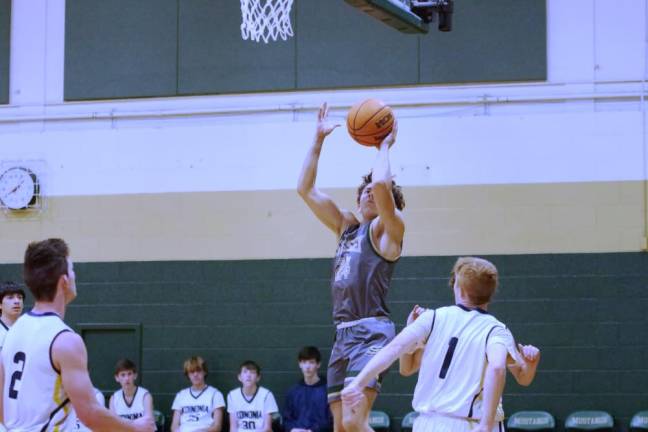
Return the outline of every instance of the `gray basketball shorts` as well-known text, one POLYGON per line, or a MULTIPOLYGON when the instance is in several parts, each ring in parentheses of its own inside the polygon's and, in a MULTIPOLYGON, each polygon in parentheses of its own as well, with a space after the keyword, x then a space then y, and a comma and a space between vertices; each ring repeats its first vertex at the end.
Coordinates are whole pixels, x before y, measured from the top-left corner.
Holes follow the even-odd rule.
MULTIPOLYGON (((384 317, 372 317, 338 325, 330 359, 327 370, 327 390, 329 403, 340 400, 340 393, 344 386, 354 378, 377 352, 395 337, 395 327, 392 321, 384 317)), ((378 377, 371 380, 367 387, 380 391, 382 378, 388 372, 386 371, 378 377)))

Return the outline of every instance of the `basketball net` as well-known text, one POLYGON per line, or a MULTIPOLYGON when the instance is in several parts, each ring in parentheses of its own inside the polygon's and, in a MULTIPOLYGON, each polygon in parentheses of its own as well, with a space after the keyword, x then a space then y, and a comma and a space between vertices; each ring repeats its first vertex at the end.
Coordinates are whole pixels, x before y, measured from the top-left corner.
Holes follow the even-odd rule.
POLYGON ((242 23, 241 28, 242 38, 246 40, 250 39, 257 42, 262 41, 267 43, 271 40, 275 41, 280 37, 285 40, 293 35, 290 18, 290 12, 293 0, 241 0, 242 23))

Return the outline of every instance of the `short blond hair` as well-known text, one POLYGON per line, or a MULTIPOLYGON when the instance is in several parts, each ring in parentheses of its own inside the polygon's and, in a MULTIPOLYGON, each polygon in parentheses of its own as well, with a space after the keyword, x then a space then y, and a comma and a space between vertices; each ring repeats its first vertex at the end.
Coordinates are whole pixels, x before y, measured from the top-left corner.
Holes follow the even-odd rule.
POLYGON ((494 264, 485 259, 474 257, 459 257, 455 263, 452 270, 450 280, 450 286, 454 287, 456 281, 459 280, 459 286, 471 302, 476 305, 482 305, 490 302, 498 286, 498 271, 494 264))
POLYGON ((192 356, 184 362, 183 368, 184 370, 184 374, 188 377, 189 373, 196 371, 203 371, 207 377, 208 371, 207 365, 202 357, 198 356, 192 356))

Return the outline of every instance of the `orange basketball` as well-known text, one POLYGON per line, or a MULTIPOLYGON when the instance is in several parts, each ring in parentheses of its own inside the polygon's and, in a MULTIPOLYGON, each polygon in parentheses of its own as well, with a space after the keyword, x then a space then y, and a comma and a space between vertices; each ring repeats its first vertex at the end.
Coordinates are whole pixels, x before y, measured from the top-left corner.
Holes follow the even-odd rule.
POLYGON ((378 146, 391 131, 394 123, 394 116, 391 108, 381 101, 376 99, 367 99, 353 106, 350 110, 347 117, 347 128, 352 138, 357 142, 366 146, 378 146))

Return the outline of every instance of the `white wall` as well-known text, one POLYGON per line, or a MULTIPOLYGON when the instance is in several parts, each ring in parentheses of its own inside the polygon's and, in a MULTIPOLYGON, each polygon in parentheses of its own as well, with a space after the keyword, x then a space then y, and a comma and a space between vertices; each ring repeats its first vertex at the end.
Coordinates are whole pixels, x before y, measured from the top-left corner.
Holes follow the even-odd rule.
MULTIPOLYGON (((644 102, 646 72, 647 20, 646 0, 605 0, 548 0, 548 83, 542 83, 305 92, 75 103, 63 103, 64 0, 13 1, 10 106, 0 108, 0 160, 5 161, 38 159, 46 162, 47 193, 54 196, 293 188, 304 155, 312 137, 314 109, 324 99, 333 104, 332 118, 343 123, 347 107, 365 97, 378 97, 395 107, 401 132, 392 156, 393 170, 404 185, 434 185, 635 180, 646 179, 646 139, 644 102)), ((369 170, 374 152, 354 144, 342 128, 334 133, 322 156, 320 186, 355 187, 361 174, 369 170)))

